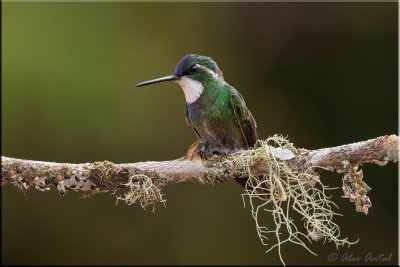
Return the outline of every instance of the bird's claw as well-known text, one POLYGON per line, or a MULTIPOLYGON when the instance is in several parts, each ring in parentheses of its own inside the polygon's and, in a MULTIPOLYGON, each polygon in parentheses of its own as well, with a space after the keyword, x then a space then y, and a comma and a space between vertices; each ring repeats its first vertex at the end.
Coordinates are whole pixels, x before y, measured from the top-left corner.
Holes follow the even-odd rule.
POLYGON ((228 157, 227 153, 223 152, 219 154, 219 162, 222 162, 223 158, 225 157, 226 160, 228 157))
POLYGON ((198 154, 202 160, 207 160, 207 154, 204 150, 200 150, 198 153, 198 154))

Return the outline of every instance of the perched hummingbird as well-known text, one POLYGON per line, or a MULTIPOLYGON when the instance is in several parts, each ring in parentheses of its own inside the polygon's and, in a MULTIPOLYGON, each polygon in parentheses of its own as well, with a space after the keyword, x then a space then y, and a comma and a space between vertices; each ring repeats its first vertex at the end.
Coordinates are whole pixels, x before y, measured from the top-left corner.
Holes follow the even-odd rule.
MULTIPOLYGON (((210 153, 222 155, 227 155, 242 149, 247 149, 254 146, 258 138, 256 131, 256 121, 247 107, 243 98, 237 90, 225 82, 222 73, 215 62, 209 57, 192 54, 189 54, 182 58, 172 75, 140 83, 136 85, 138 87, 166 81, 174 81, 180 85, 184 93, 186 101, 186 118, 187 122, 194 130, 198 138, 202 141, 203 145, 198 153, 203 159, 210 153)), ((243 185, 243 179, 237 179, 239 183, 243 185)))

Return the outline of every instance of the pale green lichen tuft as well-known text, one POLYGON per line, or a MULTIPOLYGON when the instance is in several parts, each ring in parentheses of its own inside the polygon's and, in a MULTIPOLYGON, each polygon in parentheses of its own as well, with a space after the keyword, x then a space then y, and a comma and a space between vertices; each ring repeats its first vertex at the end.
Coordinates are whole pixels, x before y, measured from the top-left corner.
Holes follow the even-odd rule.
POLYGON ((123 197, 117 196, 117 204, 119 200, 125 201, 126 204, 131 205, 135 203, 139 203, 142 208, 145 209, 152 205, 152 211, 155 212, 155 205, 159 202, 163 203, 164 207, 166 201, 163 197, 164 195, 161 191, 161 186, 163 185, 158 185, 154 183, 152 178, 146 175, 138 174, 130 177, 128 183, 124 184, 129 190, 123 197))
POLYGON ((244 204, 248 201, 255 222, 258 235, 263 245, 268 247, 266 253, 277 247, 280 259, 284 263, 280 247, 285 243, 290 242, 302 246, 311 253, 317 255, 307 247, 306 242, 321 240, 335 243, 336 247, 353 244, 357 242, 351 242, 346 238, 340 237, 340 228, 333 220, 334 215, 340 215, 332 210, 338 206, 327 195, 327 190, 335 189, 322 184, 317 173, 310 169, 303 170, 294 165, 294 161, 278 159, 271 151, 271 146, 282 150, 290 144, 286 137, 275 135, 265 140, 259 140, 256 149, 251 149, 234 153, 230 159, 223 162, 231 167, 247 171, 250 178, 247 182, 245 191, 242 195, 244 204), (268 167, 266 175, 262 176, 253 175, 250 166, 261 163, 268 167), (265 213, 272 215, 273 226, 271 230, 266 226, 268 222, 264 219, 272 217, 265 213))

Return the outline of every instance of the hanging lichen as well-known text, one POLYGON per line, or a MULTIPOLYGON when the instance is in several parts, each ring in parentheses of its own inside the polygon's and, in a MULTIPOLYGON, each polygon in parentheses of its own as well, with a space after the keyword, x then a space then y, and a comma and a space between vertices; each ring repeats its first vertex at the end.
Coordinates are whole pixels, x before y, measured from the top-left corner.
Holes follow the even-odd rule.
POLYGON ((152 178, 148 176, 144 175, 134 175, 129 178, 129 182, 124 185, 130 189, 123 197, 117 197, 117 204, 119 200, 123 200, 126 204, 131 205, 138 202, 144 210, 151 205, 152 207, 152 211, 155 212, 155 204, 159 202, 163 203, 165 207, 166 200, 163 197, 161 190, 162 185, 160 184, 154 183, 152 178))
POLYGON ((302 246, 316 256, 307 246, 306 242, 321 240, 334 242, 337 247, 357 243, 348 241, 348 239, 340 237, 340 230, 338 225, 333 222, 334 215, 340 215, 332 210, 338 206, 327 196, 327 190, 335 189, 322 184, 317 173, 311 168, 305 170, 293 165, 291 153, 296 153, 296 149, 291 145, 287 139, 281 136, 276 135, 265 140, 258 142, 257 148, 239 152, 234 154, 231 159, 224 161, 223 164, 227 164, 234 169, 247 170, 249 179, 247 181, 245 191, 242 195, 244 202, 247 200, 256 225, 258 235, 263 245, 268 246, 266 253, 277 247, 280 259, 284 265, 281 247, 284 243, 289 242, 302 246), (268 168, 266 173, 261 176, 254 175, 251 171, 251 166, 261 163, 268 168), (273 229, 267 228, 264 213, 270 214, 274 225, 273 229))

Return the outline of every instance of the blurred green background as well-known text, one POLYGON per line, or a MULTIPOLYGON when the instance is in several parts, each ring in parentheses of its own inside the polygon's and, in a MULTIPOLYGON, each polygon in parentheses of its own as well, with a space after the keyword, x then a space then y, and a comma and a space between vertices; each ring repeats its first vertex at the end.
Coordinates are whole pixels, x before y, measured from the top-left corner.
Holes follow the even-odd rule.
MULTIPOLYGON (((134 84, 150 79, 171 74, 179 60, 187 53, 196 53, 212 57, 219 65, 227 82, 241 91, 258 123, 258 132, 260 139, 276 133, 287 135, 296 146, 312 149, 364 140, 398 132, 397 49, 397 3, 6 3, 2 2, 2 155, 28 159, 73 163, 98 161, 129 162, 173 159, 182 156, 196 137, 184 119, 185 103, 182 91, 176 84, 166 83, 135 89, 134 84)), ((143 210, 137 205, 115 204, 115 195, 98 194, 89 199, 78 199, 82 194, 71 192, 61 199, 55 189, 49 192, 29 191, 26 197, 12 185, 2 186, 2 264, 280 264, 276 249, 267 255, 258 238, 250 211, 243 207, 240 186, 233 182, 217 186, 190 184, 174 184, 163 188, 167 198, 167 209, 159 205, 155 214, 143 210)), ((397 164, 390 163, 385 168, 367 164, 363 168, 366 181, 373 190, 369 193, 373 205, 368 216, 355 212, 354 204, 341 197, 341 188, 332 192, 343 216, 335 220, 341 225, 343 238, 360 239, 359 244, 338 250, 339 255, 348 252, 363 258, 367 253, 393 255, 392 264, 397 264, 398 236, 398 197, 397 164)), ((336 252, 335 244, 320 241, 310 246, 319 256, 313 256, 299 246, 285 245, 282 251, 287 264, 330 264, 327 260, 328 253, 336 252)), ((325 173, 323 177, 326 184, 341 187, 341 175, 325 173)))

